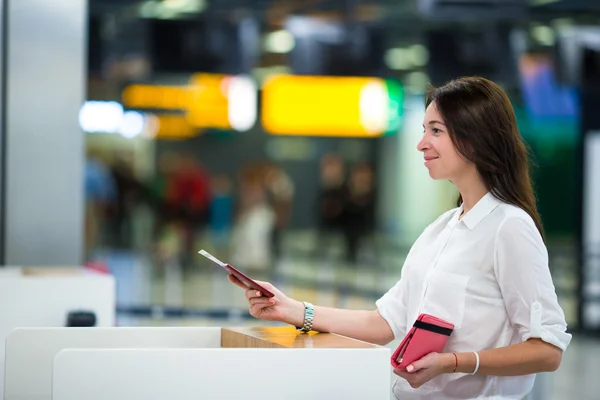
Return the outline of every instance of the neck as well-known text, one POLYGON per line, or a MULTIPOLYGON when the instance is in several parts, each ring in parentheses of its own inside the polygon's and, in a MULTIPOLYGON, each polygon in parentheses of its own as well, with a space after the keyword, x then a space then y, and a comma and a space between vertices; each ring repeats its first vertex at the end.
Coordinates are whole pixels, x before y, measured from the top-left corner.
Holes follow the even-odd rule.
POLYGON ((474 207, 476 203, 488 193, 488 189, 479 175, 476 170, 473 173, 469 174, 454 182, 455 185, 459 191, 463 200, 463 214, 465 214, 474 207))

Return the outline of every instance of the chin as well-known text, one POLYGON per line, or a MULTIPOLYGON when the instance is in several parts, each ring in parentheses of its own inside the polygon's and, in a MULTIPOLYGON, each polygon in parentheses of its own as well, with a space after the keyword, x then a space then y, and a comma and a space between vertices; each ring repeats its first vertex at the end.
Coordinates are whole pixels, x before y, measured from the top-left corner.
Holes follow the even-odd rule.
POLYGON ((429 171, 430 178, 434 180, 449 180, 450 178, 446 175, 429 171))
POLYGON ((428 170, 430 178, 434 180, 445 180, 449 179, 449 177, 446 169, 442 168, 438 168, 441 166, 436 165, 432 165, 430 166, 425 166, 428 170))
POLYGON ((435 172, 436 171, 429 170, 429 174, 430 178, 434 180, 439 180, 444 178, 440 177, 440 174, 435 172))

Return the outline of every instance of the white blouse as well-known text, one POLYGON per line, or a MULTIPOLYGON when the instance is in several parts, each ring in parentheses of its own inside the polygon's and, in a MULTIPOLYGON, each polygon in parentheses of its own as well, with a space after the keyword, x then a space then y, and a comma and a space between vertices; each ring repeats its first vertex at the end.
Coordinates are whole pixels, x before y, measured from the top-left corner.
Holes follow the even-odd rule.
MULTIPOLYGON (((427 313, 451 322, 456 326, 446 346, 445 352, 467 352, 498 348, 522 342, 530 338, 538 338, 565 350, 570 343, 571 335, 567 333, 564 314, 558 302, 548 265, 547 250, 532 218, 522 209, 502 202, 489 193, 459 220, 462 206, 445 213, 427 227, 411 248, 404 265, 399 282, 377 301, 377 308, 392 330, 396 339, 403 338, 420 313, 427 313)), ((521 399, 532 389, 535 375, 508 377, 461 374, 442 374, 415 390, 403 379, 398 377, 392 389, 399 400, 521 399)))

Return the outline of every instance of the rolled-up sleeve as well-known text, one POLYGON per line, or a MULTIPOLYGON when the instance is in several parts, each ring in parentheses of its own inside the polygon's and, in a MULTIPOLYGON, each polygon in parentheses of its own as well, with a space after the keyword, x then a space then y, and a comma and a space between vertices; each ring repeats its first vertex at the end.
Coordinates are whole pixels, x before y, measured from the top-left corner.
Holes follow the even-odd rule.
POLYGON ((387 322, 394 334, 394 338, 397 339, 402 338, 406 333, 406 307, 407 303, 406 301, 408 294, 408 288, 405 270, 403 267, 400 280, 379 299, 375 302, 379 313, 387 322))
POLYGON ((532 221, 515 216, 507 218, 499 227, 495 243, 495 254, 494 267, 497 278, 511 323, 516 327, 523 341, 533 338, 538 338, 565 351, 571 340, 571 335, 567 333, 567 326, 564 313, 558 302, 548 263, 548 255, 546 247, 540 235, 532 221))

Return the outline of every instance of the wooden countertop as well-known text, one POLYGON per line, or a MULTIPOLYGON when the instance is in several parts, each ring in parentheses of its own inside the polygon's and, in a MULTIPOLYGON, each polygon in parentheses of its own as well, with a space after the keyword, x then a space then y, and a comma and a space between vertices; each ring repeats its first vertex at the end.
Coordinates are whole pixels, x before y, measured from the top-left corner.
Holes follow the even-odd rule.
POLYGON ((306 334, 298 332, 293 326, 285 326, 283 327, 252 327, 230 328, 222 328, 221 347, 226 348, 376 348, 380 346, 334 334, 326 333, 310 332, 306 334))

